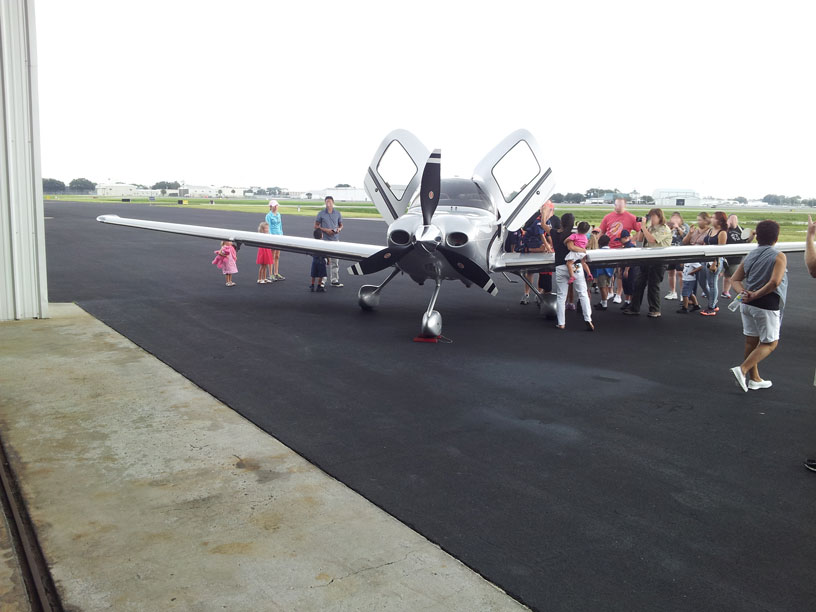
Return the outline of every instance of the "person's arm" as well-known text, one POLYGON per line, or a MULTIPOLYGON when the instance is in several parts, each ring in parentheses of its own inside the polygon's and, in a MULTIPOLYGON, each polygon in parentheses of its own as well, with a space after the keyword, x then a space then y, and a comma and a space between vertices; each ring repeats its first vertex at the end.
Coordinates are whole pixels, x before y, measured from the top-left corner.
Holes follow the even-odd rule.
POLYGON ((682 240, 682 245, 687 245, 691 244, 692 240, 694 234, 696 234, 696 230, 690 229, 688 233, 686 234, 682 240))
POLYGON ((721 231, 718 235, 718 245, 723 245, 727 243, 727 231, 721 231))
MULTIPOLYGON (((778 253, 771 276, 767 283, 757 290, 753 291, 743 290, 743 302, 748 303, 751 301, 764 296, 775 291, 782 281, 787 267, 787 261, 784 253, 778 253)), ((734 280, 732 276, 732 285, 738 288, 742 286, 741 278, 738 286, 734 285, 734 280)))
POLYGON ((808 226, 806 238, 805 263, 809 272, 812 277, 816 278, 816 245, 814 245, 814 238, 816 235, 816 224, 812 219, 811 215, 808 216, 808 226))
POLYGON ((657 242, 657 238, 650 232, 648 228, 644 224, 641 231, 646 241, 651 244, 655 244, 657 242))

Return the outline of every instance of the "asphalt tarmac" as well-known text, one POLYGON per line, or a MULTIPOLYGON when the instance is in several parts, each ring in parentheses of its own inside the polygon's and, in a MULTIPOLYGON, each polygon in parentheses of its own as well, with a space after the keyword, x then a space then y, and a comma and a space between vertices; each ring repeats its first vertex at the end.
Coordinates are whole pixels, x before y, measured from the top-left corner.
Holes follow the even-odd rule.
MULTIPOLYGON (((717 317, 675 314, 677 302, 665 303, 663 318, 624 317, 616 307, 594 315, 597 331, 588 334, 576 313, 568 313, 565 332, 518 302, 523 289, 496 274, 499 296, 445 282, 437 306, 450 344, 413 343, 432 290, 401 275, 385 289, 379 310, 365 313, 357 307, 357 287, 372 280, 341 274, 345 286, 320 294, 308 293, 310 257, 283 253, 281 271, 287 281, 256 285, 255 249, 240 250, 236 286, 228 289, 211 261, 217 244, 199 239, 104 225, 94 221, 99 214, 254 230, 262 215, 124 204, 46 202, 49 299, 53 302, 74 301, 308 459, 437 544, 535 610, 660 610, 799 611, 812 609, 816 598, 816 476, 801 465, 807 455, 816 455, 812 310, 816 287, 797 254, 790 257, 790 288, 779 347, 759 369, 774 387, 743 394, 728 370, 742 360, 743 342, 739 317, 723 307, 717 317)), ((343 239, 384 245, 384 222, 346 219, 343 239)), ((311 218, 286 216, 284 232, 309 237, 311 218)))

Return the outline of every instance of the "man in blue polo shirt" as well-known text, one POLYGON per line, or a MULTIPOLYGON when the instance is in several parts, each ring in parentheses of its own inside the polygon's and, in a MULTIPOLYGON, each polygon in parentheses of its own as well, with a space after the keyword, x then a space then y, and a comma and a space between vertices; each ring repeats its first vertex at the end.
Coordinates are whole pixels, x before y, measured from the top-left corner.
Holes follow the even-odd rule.
MULTIPOLYGON (((343 227, 342 218, 340 211, 334 209, 334 201, 332 196, 326 196, 325 201, 326 207, 317 214, 314 228, 323 231, 323 240, 339 241, 339 234, 343 227)), ((334 288, 343 286, 339 279, 339 261, 336 257, 329 258, 331 284, 334 288)))

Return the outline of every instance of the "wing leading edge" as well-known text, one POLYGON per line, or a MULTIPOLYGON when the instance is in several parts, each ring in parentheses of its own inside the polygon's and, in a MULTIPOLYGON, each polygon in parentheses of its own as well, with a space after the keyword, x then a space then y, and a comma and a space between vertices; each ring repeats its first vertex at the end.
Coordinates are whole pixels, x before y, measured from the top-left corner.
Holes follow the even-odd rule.
POLYGON ((101 215, 96 220, 103 223, 203 238, 234 241, 245 245, 305 254, 319 254, 351 261, 360 261, 381 250, 383 246, 336 241, 327 241, 294 236, 262 234, 257 232, 237 230, 124 218, 114 215, 101 215))
MULTIPOLYGON (((720 257, 743 256, 758 247, 757 243, 743 244, 687 246, 678 246, 655 248, 601 249, 588 251, 588 262, 592 266, 600 267, 605 266, 630 265, 636 266, 642 263, 668 262, 675 263, 705 261, 720 257)), ((546 253, 500 253, 491 268, 491 272, 510 272, 540 268, 554 268, 554 255, 546 253)), ((774 245, 780 252, 804 252, 806 242, 782 242, 774 245)))

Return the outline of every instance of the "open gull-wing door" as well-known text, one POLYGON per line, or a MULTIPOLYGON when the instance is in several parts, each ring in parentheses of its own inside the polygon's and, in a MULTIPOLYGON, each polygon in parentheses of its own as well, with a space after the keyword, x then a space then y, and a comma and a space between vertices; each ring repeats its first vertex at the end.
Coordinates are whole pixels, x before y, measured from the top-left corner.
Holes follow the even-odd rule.
POLYGON ((553 193, 555 186, 549 161, 545 159, 538 144, 530 132, 520 129, 510 134, 495 147, 476 167, 473 178, 497 206, 499 213, 499 222, 510 231, 514 231, 522 226, 526 221, 553 193))
POLYGON ((391 132, 383 140, 373 158, 364 181, 364 186, 368 194, 385 220, 390 223, 404 214, 421 181, 423 167, 431 152, 410 132, 400 129, 391 132))

